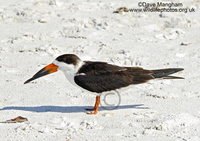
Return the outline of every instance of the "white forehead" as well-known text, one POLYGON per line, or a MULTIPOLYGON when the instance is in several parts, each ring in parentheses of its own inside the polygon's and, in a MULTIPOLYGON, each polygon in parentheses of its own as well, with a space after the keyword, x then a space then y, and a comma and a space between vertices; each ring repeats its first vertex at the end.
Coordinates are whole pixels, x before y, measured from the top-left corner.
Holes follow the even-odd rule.
POLYGON ((54 59, 53 64, 57 65, 59 70, 64 70, 62 71, 67 70, 74 70, 75 68, 76 67, 72 64, 69 64, 55 60, 54 59))
POLYGON ((60 62, 60 61, 55 60, 54 59, 53 64, 57 65, 59 70, 65 71, 69 71, 67 70, 71 71, 74 70, 72 71, 77 72, 79 69, 84 63, 83 61, 79 61, 77 65, 75 66, 72 64, 68 64, 64 62, 60 62))

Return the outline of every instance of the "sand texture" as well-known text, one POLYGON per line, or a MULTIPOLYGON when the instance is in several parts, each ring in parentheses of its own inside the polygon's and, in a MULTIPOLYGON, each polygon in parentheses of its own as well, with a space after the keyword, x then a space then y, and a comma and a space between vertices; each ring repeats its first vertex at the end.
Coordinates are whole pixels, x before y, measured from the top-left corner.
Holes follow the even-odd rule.
POLYGON ((138 1, 128 0, 79 0, 75 1, 65 0, 0 0, 0 89, 0 141, 119 141, 200 141, 200 135, 200 18, 200 1, 194 0, 176 1, 182 3, 184 8, 194 8, 196 12, 179 12, 175 13, 171 12, 163 12, 162 14, 158 12, 131 12, 126 10, 132 8, 138 8, 138 1), (113 110, 106 110, 101 105, 97 115, 87 115, 85 108, 92 108, 95 102, 95 96, 75 87, 69 83, 61 71, 44 77, 25 85, 23 83, 35 74, 38 70, 51 63, 57 56, 69 53, 75 54, 84 60, 93 60, 104 61, 114 64, 124 66, 135 66, 142 67, 146 69, 177 68, 183 68, 185 70, 175 75, 186 79, 180 80, 158 80, 139 85, 132 86, 118 90, 121 97, 121 102, 118 108, 113 110), (20 116, 26 118, 26 121, 4 123, 20 116), (125 6, 127 9, 118 9, 125 6), (120 12, 114 12, 117 8, 120 12))

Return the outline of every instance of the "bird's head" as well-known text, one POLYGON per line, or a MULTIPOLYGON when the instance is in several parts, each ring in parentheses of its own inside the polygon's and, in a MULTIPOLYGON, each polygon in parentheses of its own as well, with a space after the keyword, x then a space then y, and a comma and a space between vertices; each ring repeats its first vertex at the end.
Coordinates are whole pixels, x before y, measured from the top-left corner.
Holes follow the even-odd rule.
POLYGON ((39 71, 31 78, 24 82, 24 84, 28 83, 36 79, 41 77, 55 72, 59 70, 66 71, 74 71, 77 65, 79 65, 81 60, 80 59, 80 58, 73 54, 66 54, 62 55, 56 58, 53 62, 53 63, 50 64, 43 68, 39 71))

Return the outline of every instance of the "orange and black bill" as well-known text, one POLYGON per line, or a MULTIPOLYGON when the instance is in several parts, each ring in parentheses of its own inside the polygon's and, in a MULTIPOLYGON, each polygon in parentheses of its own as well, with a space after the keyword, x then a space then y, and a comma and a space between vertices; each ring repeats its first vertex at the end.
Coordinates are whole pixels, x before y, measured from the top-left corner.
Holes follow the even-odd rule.
POLYGON ((52 73, 56 72, 58 68, 58 66, 53 64, 54 63, 50 64, 42 69, 38 72, 31 78, 24 82, 24 84, 28 83, 36 79, 49 74, 52 73))

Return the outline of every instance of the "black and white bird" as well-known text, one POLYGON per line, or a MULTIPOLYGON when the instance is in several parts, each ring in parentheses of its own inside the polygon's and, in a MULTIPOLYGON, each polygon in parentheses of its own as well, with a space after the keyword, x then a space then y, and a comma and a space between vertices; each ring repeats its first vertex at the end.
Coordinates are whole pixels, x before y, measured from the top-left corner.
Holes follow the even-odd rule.
POLYGON ((87 109, 95 112, 91 113, 88 114, 97 114, 97 112, 100 102, 100 94, 103 92, 115 90, 124 87, 131 85, 144 83, 150 80, 159 78, 168 79, 185 79, 181 77, 171 76, 168 75, 184 70, 182 69, 184 68, 172 68, 153 70, 146 70, 140 67, 123 67, 106 63, 107 62, 84 61, 83 62, 80 58, 73 54, 65 54, 56 58, 53 62, 42 69, 38 72, 31 78, 27 80, 24 84, 28 83, 38 78, 57 71, 58 70, 62 70, 68 80, 73 84, 87 90, 96 94, 96 100, 95 105, 93 109, 87 109))

